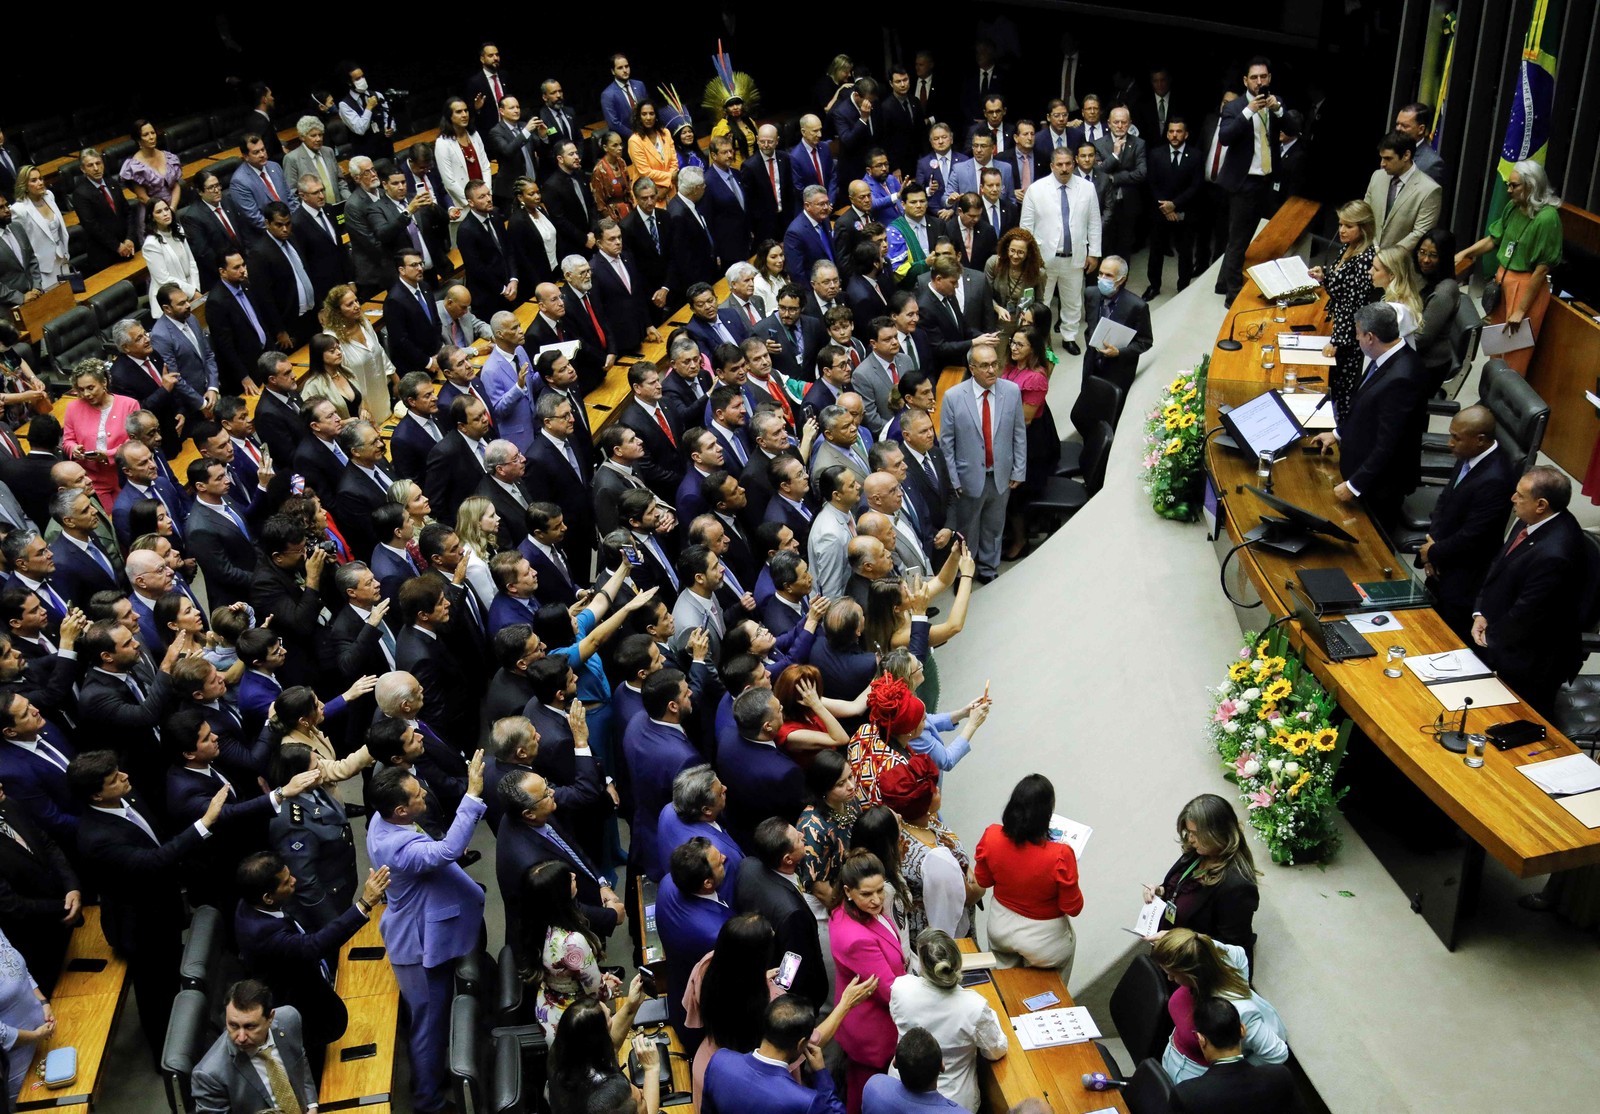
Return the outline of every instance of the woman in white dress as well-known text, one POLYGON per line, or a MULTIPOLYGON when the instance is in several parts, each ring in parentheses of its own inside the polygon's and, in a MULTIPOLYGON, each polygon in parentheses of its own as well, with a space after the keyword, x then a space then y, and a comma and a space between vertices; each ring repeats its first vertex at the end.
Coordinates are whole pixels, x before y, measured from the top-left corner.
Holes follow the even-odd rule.
POLYGON ((59 284, 71 270, 70 248, 67 229, 63 214, 37 166, 24 165, 18 171, 13 209, 14 231, 20 229, 28 238, 40 271, 40 290, 48 290, 59 284))
POLYGON ((961 987, 962 957, 953 937, 942 931, 928 928, 917 938, 917 957, 921 975, 910 973, 897 977, 891 985, 889 1010, 900 1037, 916 1026, 927 1030, 939 1044, 944 1065, 936 1086, 939 1094, 971 1111, 977 1111, 981 1094, 975 1065, 980 1054, 989 1061, 1005 1057, 1009 1049, 1008 1040, 993 1009, 977 991, 961 987))
POLYGON ((337 340, 342 353, 344 374, 354 382, 374 420, 381 425, 388 418, 393 406, 392 399, 399 377, 395 367, 367 318, 354 286, 341 283, 330 289, 319 312, 319 320, 325 331, 337 340))
POLYGON ((145 223, 147 234, 143 242, 142 251, 150 277, 151 289, 156 291, 167 282, 176 283, 194 305, 203 300, 197 262, 188 244, 183 230, 168 202, 156 198, 148 208, 145 223))
POLYGON ((753 263, 757 272, 753 299, 760 304, 765 315, 776 313, 779 291, 792 281, 785 269, 785 255, 781 240, 763 240, 757 247, 753 263))
MULTIPOLYGON (((465 191, 466 183, 476 178, 492 188, 491 164, 486 148, 479 134, 471 128, 471 110, 466 101, 453 97, 447 101, 434 148, 435 161, 454 209, 464 211, 467 207, 465 191)), ((458 220, 460 214, 451 212, 452 220, 458 220)))
POLYGON ((466 579, 485 612, 492 604, 496 590, 489 563, 497 550, 498 513, 490 500, 481 496, 472 496, 462 502, 457 512, 456 530, 463 544, 463 558, 467 563, 466 579))

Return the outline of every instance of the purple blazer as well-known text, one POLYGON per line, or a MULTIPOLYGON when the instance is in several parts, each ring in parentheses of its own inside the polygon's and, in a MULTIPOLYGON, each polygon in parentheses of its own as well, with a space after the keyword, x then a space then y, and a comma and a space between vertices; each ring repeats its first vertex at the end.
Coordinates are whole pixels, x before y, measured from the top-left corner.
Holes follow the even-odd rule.
POLYGON ((726 826, 725 820, 720 822, 720 829, 704 822, 685 823, 677 815, 669 802, 661 809, 658 820, 656 838, 658 861, 647 865, 651 878, 659 882, 666 876, 671 853, 692 838, 704 836, 726 857, 726 876, 718 895, 731 904, 734 902, 736 878, 744 853, 726 826))
POLYGON ((469 953, 477 946, 485 901, 483 890, 456 861, 470 843, 476 824, 487 810, 483 800, 467 795, 461 801, 454 821, 443 840, 436 840, 409 827, 402 827, 377 817, 369 817, 367 843, 369 858, 374 869, 386 865, 392 870, 387 910, 379 926, 392 963, 437 967, 469 953))
POLYGON ((840 1046, 852 1060, 880 1069, 886 1067, 893 1058, 898 1038, 897 1029, 889 1011, 889 991, 895 978, 907 972, 900 939, 877 920, 864 924, 856 920, 842 904, 830 916, 830 947, 836 966, 836 1000, 853 978, 877 976, 879 980, 877 991, 847 1015, 836 1034, 840 1046))

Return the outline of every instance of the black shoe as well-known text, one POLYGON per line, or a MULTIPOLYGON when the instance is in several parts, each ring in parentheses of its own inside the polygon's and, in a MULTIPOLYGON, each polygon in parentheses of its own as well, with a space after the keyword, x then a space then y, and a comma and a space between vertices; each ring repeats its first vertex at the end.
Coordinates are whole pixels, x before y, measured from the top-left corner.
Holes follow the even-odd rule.
POLYGON ((1223 295, 1223 299, 1225 307, 1230 309, 1234 301, 1236 295, 1224 293, 1223 295))
POLYGON ((1142 294, 1141 299, 1148 302, 1161 294, 1160 287, 1152 286, 1146 288, 1142 294))
POLYGON ((1192 280, 1184 279, 1179 281, 1177 288, 1177 292, 1183 292, 1190 284, 1192 280))
POLYGON ((986 585, 994 581, 996 578, 994 574, 977 573, 974 578, 977 585, 986 585))
POLYGON ((1553 908, 1555 902, 1544 892, 1535 892, 1526 894, 1519 898, 1517 903, 1522 909, 1538 913, 1550 912, 1553 908))
POLYGON ((1073 340, 1068 340, 1064 342, 1065 351, 1072 356, 1079 356, 1081 353, 1081 347, 1073 340))
POLYGON ((469 867, 479 862, 482 856, 480 851, 469 848, 463 852, 457 861, 463 867, 469 867))

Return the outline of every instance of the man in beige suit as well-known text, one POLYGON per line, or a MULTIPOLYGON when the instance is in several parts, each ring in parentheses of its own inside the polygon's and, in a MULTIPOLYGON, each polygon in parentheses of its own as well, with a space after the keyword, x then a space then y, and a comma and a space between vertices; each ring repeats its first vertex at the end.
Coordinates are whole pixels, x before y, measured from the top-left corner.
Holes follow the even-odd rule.
POLYGON ((1396 246, 1412 252, 1425 234, 1437 225, 1442 206, 1442 191, 1437 182, 1416 168, 1414 160, 1415 140, 1399 132, 1390 132, 1379 143, 1380 168, 1373 172, 1364 197, 1377 219, 1379 249, 1396 246))

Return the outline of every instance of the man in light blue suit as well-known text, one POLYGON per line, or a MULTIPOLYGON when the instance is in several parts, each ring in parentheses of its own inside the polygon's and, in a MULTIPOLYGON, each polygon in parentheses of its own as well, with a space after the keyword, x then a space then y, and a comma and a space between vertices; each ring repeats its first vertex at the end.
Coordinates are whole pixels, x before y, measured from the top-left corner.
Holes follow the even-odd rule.
POLYGON ((1002 178, 1003 196, 1010 197, 1014 191, 1014 173, 1010 165, 995 160, 993 139, 985 135, 973 135, 971 142, 972 158, 952 165, 947 182, 947 196, 952 197, 964 193, 980 193, 981 171, 992 168, 999 171, 1002 178))
POLYGON ((620 136, 625 144, 633 133, 631 128, 633 107, 636 103, 649 99, 648 90, 642 81, 631 78, 631 65, 627 56, 620 53, 611 55, 610 64, 612 80, 601 92, 600 97, 603 114, 609 128, 620 136))
POLYGON ((297 191, 289 187, 281 166, 269 159, 263 138, 259 135, 251 134, 245 136, 241 144, 244 155, 244 165, 238 167, 229 184, 229 193, 245 220, 255 229, 264 233, 266 225, 263 209, 271 202, 282 201, 293 211, 298 209, 300 204, 297 191))
POLYGON ((532 405, 543 386, 542 378, 532 367, 531 360, 523 347, 524 331, 515 314, 508 311, 494 313, 490 322, 494 335, 494 346, 484 363, 480 378, 480 387, 486 396, 493 411, 498 435, 525 450, 536 431, 532 405))
POLYGON ((374 775, 367 798, 377 817, 369 819, 367 846, 372 869, 390 869, 389 908, 379 928, 411 1019, 410 1050, 415 1110, 431 1114, 449 1107, 446 1068, 454 962, 479 946, 485 892, 458 863, 486 809, 483 799, 483 752, 478 751, 467 766, 467 792, 444 839, 436 841, 415 828, 428 807, 422 787, 409 770, 391 766, 374 775))
POLYGON ((155 293, 155 300, 161 311, 148 332, 152 345, 166 367, 177 369, 184 380, 206 404, 214 404, 220 392, 218 367, 214 351, 203 327, 194 317, 189 296, 175 283, 169 282, 160 286, 155 293))
POLYGON ((967 538, 977 559, 977 581, 985 584, 997 576, 1009 491, 1022 483, 1026 475, 1026 435, 1020 390, 1011 382, 999 379, 1000 363, 996 346, 986 342, 974 342, 968 352, 969 380, 945 392, 939 446, 947 464, 955 494, 946 525, 967 538))
POLYGON ((701 1111, 707 1114, 844 1114, 846 1103, 824 1063, 820 1047, 810 1041, 817 1018, 814 1008, 797 995, 785 994, 768 1003, 763 1018, 762 1042, 753 1053, 742 1054, 730 1049, 719 1049, 712 1057, 706 1071, 701 1111), (791 1077, 787 1066, 802 1054, 810 1067, 812 1083, 809 1087, 791 1077))

